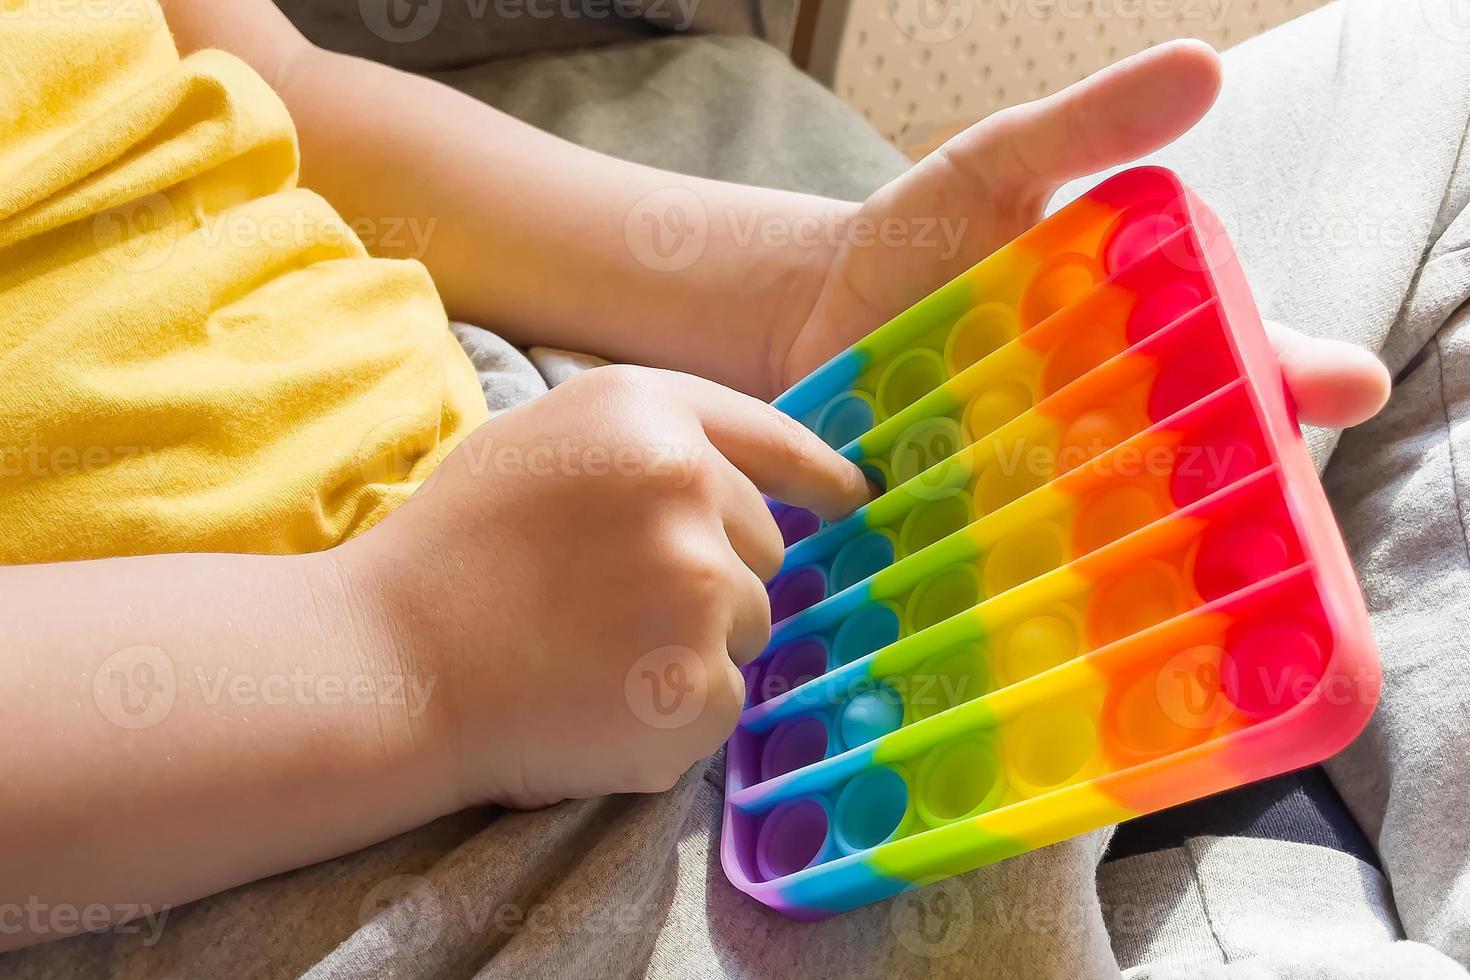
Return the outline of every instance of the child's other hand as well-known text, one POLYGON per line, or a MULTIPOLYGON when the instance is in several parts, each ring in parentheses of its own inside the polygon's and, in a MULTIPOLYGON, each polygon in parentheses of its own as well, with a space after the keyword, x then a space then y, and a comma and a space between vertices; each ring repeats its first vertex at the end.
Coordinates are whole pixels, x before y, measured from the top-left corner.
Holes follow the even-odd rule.
POLYGON ((729 736, 744 701, 739 665, 756 657, 769 639, 769 605, 762 581, 779 568, 783 542, 759 490, 835 519, 865 502, 867 490, 861 472, 796 423, 756 399, 683 374, 612 366, 577 377, 534 403, 486 423, 451 454, 417 495, 378 527, 340 549, 349 579, 361 583, 410 668, 437 677, 436 710, 421 723, 428 744, 447 748, 425 764, 442 763, 464 804, 490 801, 529 806, 614 792, 663 790, 729 736))
MULTIPOLYGON (((1213 104, 1222 82, 1219 55, 1202 42, 1184 41, 1154 47, 1047 98, 996 113, 957 136, 875 194, 856 212, 876 228, 892 222, 947 220, 960 233, 957 252, 936 256, 936 249, 877 243, 845 244, 836 251, 812 314, 772 344, 771 389, 780 392, 846 347, 1038 222, 1055 191, 1068 181, 1132 161, 1167 144, 1191 128, 1213 104)), ((1369 352, 1340 341, 1312 339, 1283 327, 1267 326, 1304 422, 1342 428, 1371 418, 1387 399, 1389 378, 1382 364, 1369 352)))

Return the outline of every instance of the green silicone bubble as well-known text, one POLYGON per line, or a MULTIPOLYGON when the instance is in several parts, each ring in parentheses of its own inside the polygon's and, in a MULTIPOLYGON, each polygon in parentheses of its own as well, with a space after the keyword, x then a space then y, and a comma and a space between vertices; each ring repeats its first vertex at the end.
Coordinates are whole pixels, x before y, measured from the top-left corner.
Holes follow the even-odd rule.
POLYGON ((942 358, 933 350, 922 348, 907 351, 894 359, 883 372, 877 384, 877 403, 880 410, 887 417, 894 415, 945 382, 947 377, 942 358))
POLYGON ((930 826, 937 826, 976 815, 995 806, 1004 794, 1005 784, 993 741, 984 737, 970 736, 941 745, 928 755, 920 767, 915 801, 918 814, 930 826))

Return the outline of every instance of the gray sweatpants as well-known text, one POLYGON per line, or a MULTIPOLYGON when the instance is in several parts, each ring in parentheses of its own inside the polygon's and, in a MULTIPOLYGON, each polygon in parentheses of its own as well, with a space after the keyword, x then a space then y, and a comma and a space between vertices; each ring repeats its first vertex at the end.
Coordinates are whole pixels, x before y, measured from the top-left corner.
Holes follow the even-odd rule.
MULTIPOLYGON (((1109 835, 1100 831, 818 924, 794 924, 744 898, 725 883, 716 859, 721 793, 718 763, 697 765, 672 792, 652 797, 608 797, 525 814, 486 809, 462 813, 355 854, 249 885, 171 912, 163 926, 89 936, 0 957, 0 975, 274 977, 790 976, 1061 977, 1460 977, 1470 959, 1470 553, 1465 530, 1470 394, 1470 161, 1461 158, 1470 107, 1470 11, 1454 0, 1345 0, 1229 52, 1227 95, 1199 129, 1160 156, 1217 209, 1231 231, 1266 315, 1314 334, 1345 336, 1381 353, 1398 379, 1392 402, 1379 419, 1344 435, 1313 433, 1313 443, 1362 576, 1386 670, 1382 704, 1367 732, 1326 768, 1381 855, 1383 872, 1328 848, 1255 839, 1195 837, 1182 847, 1098 865, 1109 835)), ((753 40, 680 39, 481 68, 449 80, 543 126, 605 150, 712 176, 860 196, 902 168, 903 161, 834 101, 753 40)), ((543 379, 519 354, 478 328, 456 328, 482 370, 493 409, 505 409, 545 388, 543 379)))

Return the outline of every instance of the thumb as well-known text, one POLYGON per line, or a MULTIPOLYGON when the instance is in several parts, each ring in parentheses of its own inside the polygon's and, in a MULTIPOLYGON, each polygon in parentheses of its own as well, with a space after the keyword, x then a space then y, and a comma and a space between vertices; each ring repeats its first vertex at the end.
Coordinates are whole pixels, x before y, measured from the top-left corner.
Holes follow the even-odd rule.
POLYGON ((1218 54, 1203 41, 1185 40, 1159 45, 1117 63, 1049 97, 1000 111, 951 139, 941 151, 953 166, 981 181, 996 199, 1043 204, 1065 182, 1132 161, 1172 142, 1199 121, 1217 99, 1223 74, 1218 54))

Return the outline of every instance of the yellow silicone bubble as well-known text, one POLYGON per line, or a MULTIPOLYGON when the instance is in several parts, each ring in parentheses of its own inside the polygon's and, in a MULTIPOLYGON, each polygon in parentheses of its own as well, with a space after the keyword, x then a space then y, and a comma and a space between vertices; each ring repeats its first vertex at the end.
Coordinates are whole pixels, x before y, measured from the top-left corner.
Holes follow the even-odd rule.
POLYGON ((952 374, 957 374, 980 360, 1014 338, 1019 332, 1019 324, 1014 309, 1001 303, 987 303, 970 310, 957 321, 946 342, 945 359, 952 374))
POLYGON ((954 455, 964 444, 960 423, 945 417, 932 417, 917 422, 904 431, 895 442, 890 455, 892 475, 901 485, 938 463, 954 455))
POLYGON ((968 525, 971 519, 970 507, 967 498, 960 494, 953 494, 947 497, 922 504, 909 513, 902 524, 898 538, 899 556, 908 556, 968 525))
POLYGON ((1050 466, 1037 466, 1030 453, 1022 452, 1011 458, 994 459, 976 481, 975 498, 977 515, 989 514, 1046 483, 1051 477, 1050 466))
POLYGON ((956 564, 946 568, 922 582, 912 593, 905 611, 905 621, 908 634, 915 633, 974 606, 979 600, 979 580, 973 568, 968 565, 956 564))
POLYGON ((1041 703, 1027 710, 1005 727, 1002 733, 1007 775, 1013 787, 1028 797, 1089 777, 1096 768, 1099 744, 1095 718, 1085 703, 1074 697, 1041 703))
POLYGON ((971 436, 977 439, 986 436, 1031 407, 1032 402, 1030 390, 1022 383, 1013 381, 997 385, 979 393, 970 403, 966 411, 966 425, 971 436))
POLYGON ((942 384, 947 378, 942 358, 937 352, 924 348, 907 351, 896 358, 881 375, 877 387, 877 400, 879 408, 887 416, 892 416, 942 384))
POLYGON ((919 769, 915 802, 920 819, 932 827, 971 817, 994 807, 1004 794, 1005 784, 993 742, 984 737, 969 737, 941 745, 930 752, 919 769))
POLYGON ((979 643, 964 643, 946 650, 927 660, 909 676, 907 705, 913 721, 931 716, 987 693, 989 689, 989 668, 979 643))
POLYGON ((986 596, 992 597, 1033 579, 1061 565, 1066 559, 1066 544, 1063 531, 1056 524, 1042 523, 1014 532, 998 541, 985 558, 983 581, 986 596))
POLYGON ((1003 683, 1013 684, 1075 658, 1080 652, 1080 632, 1070 616, 1062 610, 1054 610, 1018 623, 1005 637, 1000 644, 999 665, 1003 683))

